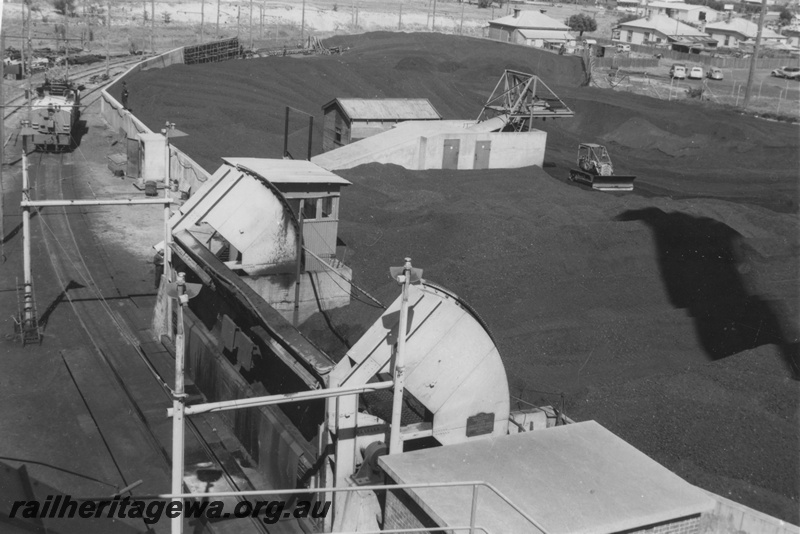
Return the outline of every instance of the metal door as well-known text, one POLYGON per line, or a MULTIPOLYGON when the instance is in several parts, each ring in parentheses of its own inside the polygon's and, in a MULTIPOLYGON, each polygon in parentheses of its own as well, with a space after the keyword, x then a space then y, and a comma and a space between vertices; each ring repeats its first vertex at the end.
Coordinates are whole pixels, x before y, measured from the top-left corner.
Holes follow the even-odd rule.
POLYGON ((141 166, 142 160, 139 159, 143 156, 143 152, 140 156, 140 143, 138 139, 134 138, 127 138, 127 155, 126 176, 132 178, 141 178, 141 166))
POLYGON ((474 169, 488 169, 491 149, 491 141, 477 141, 476 143, 474 161, 474 169))
POLYGON ((460 144, 460 140, 456 139, 445 139, 443 147, 443 156, 442 169, 458 169, 458 163, 460 144))

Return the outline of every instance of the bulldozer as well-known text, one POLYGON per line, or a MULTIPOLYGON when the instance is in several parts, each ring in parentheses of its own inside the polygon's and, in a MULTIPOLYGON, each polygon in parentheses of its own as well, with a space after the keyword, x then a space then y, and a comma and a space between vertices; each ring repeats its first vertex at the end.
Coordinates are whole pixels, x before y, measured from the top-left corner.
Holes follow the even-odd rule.
POLYGON ((599 191, 632 191, 635 176, 629 176, 615 175, 611 159, 605 147, 599 144, 587 143, 580 143, 578 152, 577 163, 579 168, 570 170, 569 180, 586 184, 599 191))

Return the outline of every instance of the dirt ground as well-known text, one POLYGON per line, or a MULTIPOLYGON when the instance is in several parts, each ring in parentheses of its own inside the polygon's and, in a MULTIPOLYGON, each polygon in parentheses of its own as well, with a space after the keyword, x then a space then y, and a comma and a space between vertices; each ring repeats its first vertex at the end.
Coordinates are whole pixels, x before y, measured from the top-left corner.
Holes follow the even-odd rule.
MULTIPOLYGON (((798 387, 792 376, 797 364, 797 175, 800 139, 797 126, 756 119, 728 109, 674 102, 586 87, 579 60, 501 44, 438 34, 373 33, 332 39, 329 43, 350 48, 341 56, 262 59, 143 72, 129 80, 133 111, 153 128, 169 119, 190 135, 174 143, 213 172, 222 156, 279 157, 282 151, 283 113, 287 104, 315 115, 314 153, 320 150, 321 105, 336 97, 428 97, 446 119, 475 118, 505 68, 537 72, 576 113, 574 118, 540 123, 549 136, 544 169, 410 172, 396 166, 366 165, 340 173, 354 184, 343 192, 339 235, 349 246, 346 263, 353 268, 355 283, 387 304, 398 290, 388 277, 388 268, 410 255, 425 277, 458 293, 482 315, 498 339, 516 403, 562 403, 576 420, 595 419, 692 483, 791 522, 798 524, 798 387), (565 179, 580 141, 606 143, 620 173, 637 175, 635 192, 605 195, 570 183, 565 179)), ((353 342, 381 312, 362 301, 331 314, 337 329, 353 342)), ((315 317, 304 328, 314 341, 338 357, 346 350, 315 317)), ((306 154, 307 121, 298 117, 291 127, 290 152, 306 154)))

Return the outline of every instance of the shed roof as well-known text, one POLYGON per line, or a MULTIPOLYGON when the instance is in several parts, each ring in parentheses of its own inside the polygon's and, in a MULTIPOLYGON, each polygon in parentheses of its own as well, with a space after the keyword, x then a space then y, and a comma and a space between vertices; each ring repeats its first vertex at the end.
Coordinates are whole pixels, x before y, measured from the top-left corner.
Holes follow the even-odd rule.
POLYGON ((704 5, 694 5, 681 2, 673 2, 661 0, 657 1, 652 1, 647 4, 647 7, 652 8, 670 9, 680 11, 685 11, 700 10, 708 12, 717 12, 716 10, 704 5))
POLYGON ((252 171, 273 184, 327 184, 350 185, 349 181, 309 161, 299 160, 277 159, 244 157, 238 158, 222 158, 225 163, 233 167, 241 166, 248 170, 252 171))
POLYGON ((570 30, 567 25, 539 11, 520 11, 518 16, 509 15, 488 22, 490 25, 511 27, 525 29, 541 29, 564 30, 570 30))
MULTIPOLYGON (((758 31, 758 25, 751 21, 741 18, 730 18, 732 19, 707 24, 705 27, 707 33, 719 32, 724 33, 736 33, 745 37, 755 39, 758 31)), ((762 39, 785 39, 785 37, 767 28, 763 28, 762 35, 762 39)))
POLYGON ((656 31, 666 36, 673 37, 697 36, 708 37, 706 33, 691 26, 680 22, 672 18, 665 15, 655 15, 649 18, 643 18, 630 21, 619 24, 618 27, 623 28, 633 28, 656 31))
POLYGON ((336 98, 323 106, 323 110, 327 110, 331 106, 337 103, 350 120, 440 120, 441 116, 428 99, 424 98, 412 99, 404 98, 371 99, 361 98, 336 98))
MULTIPOLYGON (((618 532, 694 515, 713 509, 715 503, 705 492, 691 485, 594 421, 511 435, 475 440, 464 443, 381 457, 380 465, 396 482, 415 484, 472 480, 480 480, 490 483, 541 525, 550 534, 600 534, 618 532)), ((420 488, 407 491, 427 513, 447 526, 464 525, 469 519, 472 490, 468 488, 420 488)), ((538 530, 485 488, 481 488, 477 512, 477 524, 487 526, 491 534, 533 532, 538 530)))
POLYGON ((571 41, 576 39, 576 37, 567 31, 561 30, 547 30, 525 29, 519 29, 518 32, 526 39, 542 39, 546 41, 571 41))

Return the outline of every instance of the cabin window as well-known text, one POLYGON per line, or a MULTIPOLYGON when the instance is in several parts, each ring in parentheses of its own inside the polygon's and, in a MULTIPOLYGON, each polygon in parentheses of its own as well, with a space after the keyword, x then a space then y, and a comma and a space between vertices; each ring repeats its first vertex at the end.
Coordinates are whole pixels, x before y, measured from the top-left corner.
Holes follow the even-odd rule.
POLYGON ((341 128, 337 127, 335 129, 335 141, 339 143, 341 143, 342 137, 342 132, 341 128))
POLYGON ((729 46, 730 38, 730 36, 726 34, 724 42, 724 46, 729 46))
POLYGON ((706 19, 706 13, 702 11, 699 12, 699 17, 698 17, 700 21, 705 21, 706 19))
POLYGON ((330 218, 334 216, 333 210, 334 208, 334 197, 324 197, 321 201, 321 218, 330 218))
POLYGON ((303 219, 308 220, 317 218, 317 203, 315 199, 306 199, 303 205, 303 219))
POLYGON ((632 42, 633 32, 629 30, 627 33, 627 42, 632 42))

